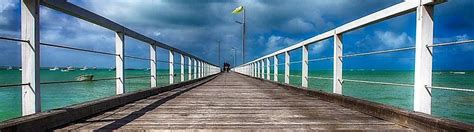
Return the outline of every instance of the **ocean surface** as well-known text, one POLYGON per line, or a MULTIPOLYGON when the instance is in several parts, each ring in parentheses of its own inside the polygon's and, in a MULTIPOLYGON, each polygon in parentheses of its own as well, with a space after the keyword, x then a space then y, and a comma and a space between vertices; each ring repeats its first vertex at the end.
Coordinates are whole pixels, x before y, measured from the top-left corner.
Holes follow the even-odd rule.
MULTIPOLYGON (((42 107, 42 111, 45 111, 66 106, 111 96, 115 95, 115 80, 86 82, 59 84, 41 84, 42 107)), ((413 87, 393 86, 350 82, 346 81, 343 85, 343 94, 354 97, 390 105, 401 108, 411 110, 413 109, 413 87)), ((432 115, 474 124, 474 92, 466 92, 432 89, 432 115)), ((414 75, 413 71, 399 71, 389 70, 385 71, 377 70, 345 70, 343 73, 343 78, 348 79, 385 82, 409 84, 413 84, 413 79, 414 75)), ((474 89, 474 71, 464 71, 460 72, 448 71, 435 71, 433 74, 433 86, 438 86, 470 89, 474 89)), ((21 116, 21 87, 7 87, 5 88, 0 88, 0 121, 2 121, 21 116)), ((85 74, 94 74, 94 79, 107 78, 113 78, 116 71, 102 70, 71 71, 67 72, 45 70, 41 70, 41 82, 58 81, 74 80, 77 76, 85 74)), ((9 84, 16 84, 21 82, 21 71, 17 70, 0 70, 0 85, 9 84)), ((149 77, 144 78, 135 78, 126 80, 126 92, 149 88, 150 84, 149 77)), ((318 79, 309 78, 309 85, 310 89, 332 92, 332 80, 318 79)), ((327 70, 309 71, 309 77, 317 77, 332 78, 332 71, 327 70)), ((163 86, 168 85, 168 70, 158 70, 158 85, 163 86)), ((300 86, 301 82, 301 71, 291 71, 290 85, 300 86)), ((126 77, 143 76, 147 76, 151 73, 145 70, 125 70, 126 77)), ((279 74, 279 83, 284 81, 283 75, 279 74)), ((181 76, 177 75, 174 80, 178 83, 181 76)), ((179 73, 177 69, 174 73, 179 73)), ((280 74, 285 72, 279 71, 280 74)), ((185 75, 186 80, 188 75, 185 75)), ((273 81, 273 74, 271 78, 273 81)))

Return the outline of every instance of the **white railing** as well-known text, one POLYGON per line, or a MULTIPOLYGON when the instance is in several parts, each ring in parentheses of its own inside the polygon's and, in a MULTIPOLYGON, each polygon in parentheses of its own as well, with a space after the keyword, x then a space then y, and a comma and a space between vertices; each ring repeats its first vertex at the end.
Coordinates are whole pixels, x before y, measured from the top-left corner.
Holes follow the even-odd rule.
POLYGON ((21 38, 0 37, 0 40, 13 41, 19 42, 21 46, 22 74, 22 83, 18 84, 0 85, 0 87, 7 87, 22 86, 22 115, 27 115, 36 113, 41 111, 41 99, 40 84, 74 83, 83 81, 78 81, 74 80, 70 81, 44 82, 40 82, 40 46, 47 46, 51 47, 105 55, 115 56, 116 70, 116 76, 112 78, 95 79, 91 81, 116 80, 116 95, 125 93, 125 80, 133 78, 150 78, 150 83, 151 87, 157 87, 157 62, 168 63, 169 67, 169 81, 170 85, 174 83, 174 53, 180 54, 180 63, 175 63, 180 65, 180 75, 181 81, 184 81, 184 66, 188 65, 188 80, 200 78, 219 73, 221 68, 190 54, 162 43, 146 36, 131 30, 121 25, 80 7, 70 3, 65 0, 21 0, 21 38), (115 53, 111 53, 58 45, 40 42, 39 36, 40 32, 39 18, 40 4, 55 10, 68 14, 72 16, 92 23, 111 30, 115 32, 115 53), (150 76, 125 77, 124 70, 125 58, 150 61, 150 76), (143 58, 125 55, 124 48, 125 43, 124 40, 125 36, 133 38, 146 43, 150 46, 150 58, 143 58), (156 59, 156 48, 159 47, 169 51, 169 60, 165 61, 156 59), (184 59, 188 57, 188 62, 186 65, 184 59))
POLYGON ((308 78, 333 80, 333 93, 342 94, 343 90, 343 82, 347 81, 350 82, 387 85, 404 86, 414 87, 414 111, 431 114, 431 89, 437 89, 452 90, 466 92, 473 92, 474 90, 469 89, 440 87, 432 86, 432 67, 433 47, 440 46, 445 46, 459 44, 473 43, 474 41, 472 40, 433 44, 433 12, 434 6, 445 1, 442 0, 405 0, 405 1, 366 16, 346 24, 293 45, 264 56, 234 68, 233 70, 240 73, 251 76, 270 80, 269 76, 270 74, 269 70, 270 62, 267 60, 273 56, 274 76, 274 81, 278 81, 278 60, 277 55, 284 54, 285 64, 284 83, 289 84, 290 76, 290 67, 290 63, 302 63, 302 68, 301 79, 301 83, 302 87, 308 87, 308 78), (416 27, 416 46, 403 48, 346 55, 342 55, 343 47, 342 37, 344 33, 381 21, 409 13, 412 12, 417 12, 416 27), (415 50, 415 73, 414 84, 405 84, 381 82, 369 81, 361 80, 343 79, 342 74, 343 58, 395 52, 407 50, 415 50), (334 40, 334 48, 333 57, 320 58, 316 59, 308 60, 308 46, 332 37, 334 40), (315 61, 332 60, 333 60, 333 78, 313 77, 308 77, 308 62, 315 61), (302 61, 290 62, 290 52, 298 48, 302 48, 302 61), (267 65, 267 78, 264 78, 264 65, 267 65), (264 60, 268 61, 265 64, 264 60))

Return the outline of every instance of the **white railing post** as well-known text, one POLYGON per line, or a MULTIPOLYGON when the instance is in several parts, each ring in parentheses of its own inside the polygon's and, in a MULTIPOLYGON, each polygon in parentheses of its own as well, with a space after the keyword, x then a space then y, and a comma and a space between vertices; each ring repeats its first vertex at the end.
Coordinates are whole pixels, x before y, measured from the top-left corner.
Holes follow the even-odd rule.
POLYGON ((202 62, 202 77, 205 77, 206 75, 206 63, 204 62, 202 62))
POLYGON ((257 63, 257 78, 260 78, 260 61, 255 62, 257 63))
POLYGON ((22 77, 22 84, 28 84, 30 85, 22 85, 22 115, 28 115, 36 113, 41 112, 40 77, 40 49, 39 12, 39 0, 21 0, 21 40, 29 40, 29 43, 22 42, 21 45, 22 77))
POLYGON ((173 84, 174 82, 174 52, 170 50, 169 51, 169 84, 173 84))
POLYGON ((200 78, 202 78, 204 74, 203 71, 204 67, 203 69, 203 62, 202 61, 198 61, 200 62, 200 78))
POLYGON ((124 49, 125 43, 124 45, 125 40, 124 39, 124 34, 119 32, 116 32, 116 38, 115 42, 116 54, 117 55, 115 60, 116 66, 116 79, 117 77, 116 84, 116 95, 125 93, 125 88, 124 83, 125 85, 124 70, 125 61, 124 54, 124 49))
POLYGON ((342 85, 343 81, 342 76, 342 62, 343 64, 342 57, 343 44, 342 41, 342 34, 337 34, 335 31, 334 36, 334 44, 333 66, 333 93, 340 94, 342 94, 342 85))
POLYGON ((197 60, 197 78, 200 78, 200 62, 201 61, 197 60))
POLYGON ((285 83, 288 84, 289 84, 290 78, 290 56, 288 51, 286 51, 285 54, 285 83))
POLYGON ((257 76, 255 76, 257 72, 256 70, 257 70, 255 67, 255 63, 252 63, 252 76, 255 77, 257 76))
POLYGON ((198 78, 201 78, 202 76, 202 65, 201 61, 198 61, 198 78))
POLYGON ((257 73, 258 75, 257 70, 257 63, 253 62, 255 63, 251 63, 253 64, 252 68, 253 66, 253 77, 257 77, 257 73))
POLYGON ((191 57, 188 57, 188 80, 192 80, 192 61, 191 57))
POLYGON ((273 80, 276 82, 278 82, 278 62, 279 64, 278 59, 276 55, 272 58, 274 58, 274 66, 273 64, 274 70, 274 76, 273 74, 274 78, 273 80))
POLYGON ((156 67, 156 46, 154 45, 150 45, 150 75, 151 75, 150 79, 150 83, 151 87, 155 87, 157 86, 157 82, 156 67))
POLYGON ((180 75, 181 73, 180 77, 180 81, 183 82, 185 79, 184 65, 185 61, 185 57, 181 54, 180 55, 180 75))
POLYGON ((261 61, 261 78, 264 79, 265 79, 265 62, 263 58, 261 61))
POLYGON ((428 46, 433 46, 433 29, 434 25, 433 16, 433 6, 429 5, 420 5, 417 9, 416 35, 415 63, 415 67, 414 71, 415 76, 414 81, 414 111, 422 112, 427 114, 431 114, 431 96, 432 74, 432 64, 433 48, 428 46))
POLYGON ((268 81, 269 79, 270 81, 270 62, 269 58, 266 58, 266 65, 267 77, 266 75, 268 81))
POLYGON ((308 87, 308 47, 309 46, 305 45, 303 46, 302 47, 302 78, 301 78, 302 80, 301 85, 302 83, 302 87, 308 87))
POLYGON ((193 77, 195 80, 197 77, 197 63, 196 59, 193 59, 194 64, 193 67, 194 67, 193 74, 194 72, 193 77))

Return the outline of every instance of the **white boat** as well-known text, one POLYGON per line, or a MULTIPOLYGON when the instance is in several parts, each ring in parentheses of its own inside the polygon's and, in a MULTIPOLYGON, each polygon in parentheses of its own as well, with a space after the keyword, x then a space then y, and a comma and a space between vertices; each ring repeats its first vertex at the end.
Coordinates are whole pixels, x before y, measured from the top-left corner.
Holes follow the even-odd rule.
POLYGON ((65 72, 74 71, 75 69, 70 66, 69 66, 65 69, 61 69, 61 72, 65 72))
POLYGON ((85 66, 81 69, 79 70, 83 71, 87 70, 89 69, 85 66))
POLYGON ((10 66, 6 69, 8 70, 12 70, 13 69, 12 66, 10 66))
POLYGON ((77 82, 78 81, 92 81, 94 76, 95 75, 89 74, 85 74, 87 75, 83 75, 76 77, 77 82))
POLYGON ((92 69, 93 70, 97 70, 97 67, 94 66, 92 69))
POLYGON ((113 71, 117 68, 110 68, 109 71, 113 71))
POLYGON ((467 73, 465 72, 449 72, 452 74, 458 74, 463 75, 467 73))
POLYGON ((60 69, 57 67, 55 67, 48 70, 52 71, 56 71, 60 69))
POLYGON ((75 71, 75 69, 73 67, 69 66, 67 68, 68 71, 75 71))

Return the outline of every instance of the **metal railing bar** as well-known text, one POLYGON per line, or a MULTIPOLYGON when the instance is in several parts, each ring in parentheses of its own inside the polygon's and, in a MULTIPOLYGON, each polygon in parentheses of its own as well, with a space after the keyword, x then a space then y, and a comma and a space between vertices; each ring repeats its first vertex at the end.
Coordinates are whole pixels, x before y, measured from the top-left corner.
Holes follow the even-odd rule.
POLYGON ((91 50, 77 48, 73 47, 65 46, 57 45, 45 43, 39 43, 42 45, 51 47, 60 48, 72 50, 81 51, 93 53, 102 54, 106 55, 117 56, 117 54, 104 52, 91 50))
POLYGON ((16 38, 6 37, 0 36, 0 39, 5 40, 13 41, 20 42, 24 42, 29 43, 29 41, 28 40, 24 40, 16 38))
POLYGON ((27 84, 12 84, 0 85, 0 88, 9 87, 14 87, 18 86, 29 85, 29 83, 25 83, 27 84))
POLYGON ((464 41, 459 41, 449 42, 434 44, 430 46, 426 46, 428 47, 432 47, 445 46, 455 45, 466 44, 474 44, 474 40, 462 40, 464 41))
POLYGON ((39 83, 41 84, 55 84, 68 83, 72 83, 87 82, 91 82, 100 81, 115 80, 119 78, 103 78, 101 79, 97 79, 82 81, 76 80, 62 81, 58 81, 44 82, 39 83))
POLYGON ((125 77, 125 79, 131 79, 144 78, 148 78, 153 76, 149 75, 146 75, 148 76, 137 76, 125 77))
POLYGON ((291 62, 288 63, 292 64, 297 63, 301 63, 303 61, 295 61, 291 62))
POLYGON ((427 88, 437 89, 446 90, 458 91, 469 92, 474 92, 474 89, 469 89, 459 88, 445 87, 436 86, 428 87, 427 85, 427 88))
POLYGON ((328 80, 333 80, 333 78, 317 77, 312 76, 308 76, 308 78, 315 79, 328 80))
POLYGON ((322 58, 312 59, 308 60, 308 62, 317 61, 330 60, 334 59, 332 58, 334 57, 326 57, 322 58))
POLYGON ((385 50, 375 51, 363 53, 358 53, 354 54, 344 55, 341 57, 350 57, 363 56, 376 54, 380 54, 394 52, 404 51, 411 50, 415 49, 415 47, 404 47, 406 48, 401 48, 393 49, 385 50))
POLYGON ((295 77, 301 77, 303 76, 297 75, 291 75, 291 74, 288 76, 295 77))
POLYGON ((147 58, 136 57, 134 56, 129 56, 125 55, 125 58, 129 58, 133 59, 142 60, 151 61, 151 59, 147 58))
POLYGON ((169 64, 170 62, 169 61, 157 60, 156 61, 158 62, 165 63, 169 64))
POLYGON ((386 85, 399 86, 408 87, 412 87, 415 85, 411 84, 396 83, 384 82, 371 81, 361 80, 347 79, 343 79, 343 83, 345 81, 351 82, 364 83, 373 84, 386 85))

